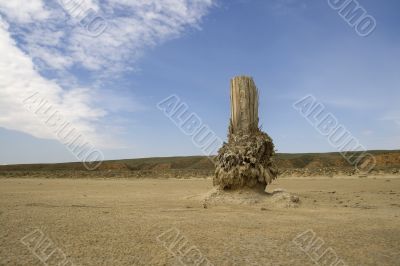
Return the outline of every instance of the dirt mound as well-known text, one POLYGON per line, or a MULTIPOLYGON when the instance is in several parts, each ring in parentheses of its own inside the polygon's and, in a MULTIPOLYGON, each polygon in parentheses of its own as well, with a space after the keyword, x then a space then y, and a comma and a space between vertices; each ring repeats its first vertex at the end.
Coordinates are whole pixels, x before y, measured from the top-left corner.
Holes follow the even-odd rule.
POLYGON ((230 204, 235 205, 258 205, 262 208, 295 208, 299 206, 300 200, 298 196, 281 189, 276 189, 270 193, 263 191, 262 187, 252 188, 245 188, 238 190, 224 190, 216 187, 200 197, 201 202, 202 201, 204 208, 220 205, 230 204))

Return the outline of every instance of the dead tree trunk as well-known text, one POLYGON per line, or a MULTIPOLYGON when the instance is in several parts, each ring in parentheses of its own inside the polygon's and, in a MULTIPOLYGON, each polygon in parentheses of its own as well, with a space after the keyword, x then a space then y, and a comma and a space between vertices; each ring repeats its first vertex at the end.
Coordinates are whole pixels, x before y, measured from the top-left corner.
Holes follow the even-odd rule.
POLYGON ((254 83, 253 79, 248 77, 241 76, 235 78, 231 80, 231 119, 232 123, 231 127, 232 133, 244 133, 250 134, 255 131, 258 127, 258 91, 254 83))
POLYGON ((258 124, 259 120, 258 115, 258 91, 252 78, 244 76, 236 77, 231 80, 231 116, 229 130, 228 143, 225 143, 219 151, 216 160, 216 171, 213 183, 223 189, 237 189, 245 186, 249 187, 262 186, 264 187, 277 177, 277 169, 273 160, 274 150, 274 146, 271 138, 259 129, 258 124))

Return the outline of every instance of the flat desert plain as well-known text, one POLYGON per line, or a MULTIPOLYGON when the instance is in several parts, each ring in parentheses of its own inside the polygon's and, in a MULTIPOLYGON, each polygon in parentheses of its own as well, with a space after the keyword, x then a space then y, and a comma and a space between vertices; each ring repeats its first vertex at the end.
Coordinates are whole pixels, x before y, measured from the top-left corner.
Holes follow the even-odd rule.
POLYGON ((205 207, 199 198, 212 189, 212 179, 13 179, 0 179, 0 265, 55 265, 62 260, 68 265, 291 265, 328 265, 332 262, 337 265, 400 265, 400 178, 388 177, 372 178, 280 178, 268 187, 268 192, 280 188, 298 196, 300 200, 296 209, 261 202, 252 204, 223 204, 205 207), (61 258, 57 263, 56 255, 61 258))

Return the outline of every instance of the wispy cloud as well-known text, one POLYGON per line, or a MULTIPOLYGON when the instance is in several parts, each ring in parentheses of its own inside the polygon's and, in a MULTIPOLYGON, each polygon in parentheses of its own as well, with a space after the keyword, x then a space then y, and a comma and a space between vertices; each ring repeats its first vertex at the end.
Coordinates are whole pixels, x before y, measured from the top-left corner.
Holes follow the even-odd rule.
POLYGON ((30 57, 17 48, 16 42, 12 39, 7 29, 7 24, 3 22, 0 28, 0 48, 2 52, 0 63, 0 70, 2 74, 0 77, 0 126, 10 129, 17 130, 28 133, 36 137, 43 138, 55 138, 51 131, 39 121, 35 115, 26 110, 23 106, 23 100, 35 93, 39 93, 57 109, 61 112, 65 119, 73 123, 75 128, 89 137, 96 142, 100 142, 100 134, 95 133, 95 122, 105 116, 107 113, 104 109, 93 106, 91 91, 87 88, 79 87, 69 90, 63 90, 56 82, 43 78, 35 69, 35 67, 30 57))
POLYGON ((396 111, 392 111, 387 113, 383 116, 381 120, 390 121, 394 122, 396 125, 400 127, 400 110, 396 111))
POLYGON ((382 106, 379 103, 371 102, 366 101, 360 97, 352 97, 342 98, 335 96, 324 97, 323 102, 326 104, 334 106, 334 107, 352 109, 361 109, 368 110, 382 106))
MULTIPOLYGON (((39 60, 46 66, 59 69, 66 70, 77 64, 91 70, 97 70, 119 71, 124 70, 147 49, 155 46, 167 40, 180 36, 188 26, 198 27, 200 21, 212 5, 212 0, 191 1, 187 0, 141 0, 137 1, 113 0, 94 2, 86 0, 86 6, 92 6, 107 22, 107 28, 105 32, 96 38, 87 34, 84 28, 79 26, 79 20, 73 17, 55 2, 46 4, 39 0, 34 0, 35 4, 31 4, 31 10, 27 6, 23 11, 18 11, 19 5, 11 5, 4 1, 0 5, 0 9, 9 21, 18 21, 10 25, 10 31, 21 40, 19 44, 21 48, 33 58, 39 60), (32 14, 36 14, 41 19, 37 19, 32 14)), ((63 1, 70 2, 75 0, 63 1)))
POLYGON ((39 0, 30 0, 32 1, 27 1, 22 4, 18 1, 1 1, 0 6, 0 11, 9 19, 18 23, 31 23, 37 21, 45 20, 49 18, 50 14, 49 10, 46 9, 43 1, 39 0))
POLYGON ((181 36, 188 27, 199 28, 199 23, 213 5, 213 0, 138 0, 134 1, 122 0, 87 0, 83 3, 91 7, 107 21, 107 30, 96 38, 87 34, 76 19, 63 9, 57 1, 32 0, 22 4, 18 1, 2 1, 0 3, 0 48, 2 52, 0 60, 0 127, 22 131, 41 138, 53 138, 49 131, 34 117, 21 107, 21 100, 34 91, 38 91, 54 105, 80 130, 97 143, 111 143, 98 127, 101 120, 111 113, 121 111, 131 112, 142 108, 141 104, 131 98, 131 107, 127 102, 128 97, 121 97, 98 88, 81 86, 79 78, 74 74, 74 69, 79 68, 85 69, 90 76, 111 78, 123 72, 134 69, 136 61, 145 51, 166 41, 181 36))

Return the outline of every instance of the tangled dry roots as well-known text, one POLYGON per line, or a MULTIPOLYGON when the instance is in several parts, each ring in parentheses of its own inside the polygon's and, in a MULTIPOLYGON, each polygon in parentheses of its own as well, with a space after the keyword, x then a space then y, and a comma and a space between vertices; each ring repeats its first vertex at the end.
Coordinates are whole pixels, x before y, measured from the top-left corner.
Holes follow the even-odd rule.
POLYGON ((217 186, 222 189, 235 189, 242 188, 246 186, 251 188, 260 187, 263 189, 277 177, 278 171, 273 159, 274 152, 274 146, 272 140, 268 135, 257 128, 249 134, 240 133, 236 134, 230 132, 228 143, 224 143, 219 151, 216 160, 216 170, 213 182, 214 186, 217 186))

